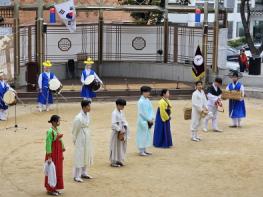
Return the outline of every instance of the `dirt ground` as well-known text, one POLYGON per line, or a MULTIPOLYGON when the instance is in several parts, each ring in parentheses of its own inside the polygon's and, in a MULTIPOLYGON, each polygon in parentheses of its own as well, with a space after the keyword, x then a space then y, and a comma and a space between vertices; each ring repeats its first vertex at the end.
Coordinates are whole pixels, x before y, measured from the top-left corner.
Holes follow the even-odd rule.
MULTIPOLYGON (((64 172, 65 188, 63 196, 68 197, 80 196, 99 197, 117 197, 121 196, 132 197, 256 197, 262 196, 263 190, 262 184, 263 180, 263 131, 262 127, 263 101, 251 99, 246 100, 248 115, 241 129, 228 129, 230 122, 227 113, 220 113, 219 126, 224 129, 224 133, 217 133, 211 132, 207 133, 199 132, 203 140, 198 143, 190 141, 189 121, 183 120, 183 107, 189 105, 191 101, 173 101, 174 106, 172 124, 174 147, 170 149, 161 149, 151 148, 152 156, 148 157, 138 157, 135 144, 136 122, 136 102, 129 102, 125 111, 131 130, 131 138, 128 144, 126 166, 118 169, 110 168, 108 160, 108 152, 110 133, 111 113, 114 108, 114 103, 92 103, 92 122, 91 126, 93 141, 95 148, 95 163, 90 170, 90 173, 95 179, 79 184, 72 181, 72 168, 73 146, 71 136, 71 129, 72 119, 80 110, 79 103, 65 104, 59 104, 58 109, 48 112, 38 113, 34 105, 18 106, 18 125, 29 128, 26 130, 6 131, 4 127, 13 126, 14 117, 14 107, 11 107, 9 121, 0 123, 1 132, 0 145, 0 197, 15 197, 46 196, 45 190, 43 186, 44 174, 43 176, 44 146, 45 132, 50 126, 47 122, 51 114, 57 113, 62 116, 61 128, 64 134, 64 141, 66 149, 64 164, 64 172)), ((155 110, 158 102, 154 101, 155 110)), ((227 101, 224 106, 227 110, 227 101)))

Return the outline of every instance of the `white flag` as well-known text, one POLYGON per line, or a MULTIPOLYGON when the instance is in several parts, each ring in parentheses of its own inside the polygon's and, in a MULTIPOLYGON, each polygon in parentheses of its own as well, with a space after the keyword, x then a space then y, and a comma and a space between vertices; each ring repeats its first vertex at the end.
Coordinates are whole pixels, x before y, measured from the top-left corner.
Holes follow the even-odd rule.
POLYGON ((63 21, 71 33, 75 32, 76 30, 76 12, 73 0, 70 0, 59 4, 55 4, 56 11, 57 13, 63 21))

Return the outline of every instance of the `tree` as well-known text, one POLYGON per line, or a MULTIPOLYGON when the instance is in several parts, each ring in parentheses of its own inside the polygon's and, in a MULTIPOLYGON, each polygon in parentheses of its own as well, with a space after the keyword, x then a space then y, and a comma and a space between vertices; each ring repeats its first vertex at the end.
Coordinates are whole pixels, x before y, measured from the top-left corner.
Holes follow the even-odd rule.
MULTIPOLYGON (((142 24, 158 24, 162 22, 163 18, 163 13, 161 12, 153 11, 151 12, 147 11, 145 12, 132 12, 131 15, 135 20, 137 23, 142 24)), ((162 7, 166 6, 165 5, 165 0, 124 0, 120 2, 123 5, 154 5, 162 7)))
POLYGON ((254 42, 252 36, 250 32, 250 18, 251 14, 250 3, 252 1, 248 0, 241 0, 240 8, 240 12, 242 23, 244 28, 244 32, 246 40, 247 43, 250 49, 252 56, 260 56, 260 55, 263 50, 263 40, 260 47, 259 48, 255 47, 254 42))

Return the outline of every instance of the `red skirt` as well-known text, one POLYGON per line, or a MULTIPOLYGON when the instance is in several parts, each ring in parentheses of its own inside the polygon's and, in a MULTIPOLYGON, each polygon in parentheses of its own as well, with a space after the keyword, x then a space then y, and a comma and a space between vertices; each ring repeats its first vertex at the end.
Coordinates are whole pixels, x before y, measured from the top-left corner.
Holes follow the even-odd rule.
POLYGON ((45 176, 45 186, 48 192, 53 192, 57 190, 64 189, 63 176, 63 158, 64 160, 63 153, 63 149, 62 142, 58 139, 60 139, 58 136, 57 138, 52 144, 52 153, 48 155, 46 155, 45 160, 45 161, 48 160, 48 156, 51 156, 52 160, 54 163, 56 170, 57 184, 54 188, 49 186, 48 182, 48 178, 49 177, 45 176))

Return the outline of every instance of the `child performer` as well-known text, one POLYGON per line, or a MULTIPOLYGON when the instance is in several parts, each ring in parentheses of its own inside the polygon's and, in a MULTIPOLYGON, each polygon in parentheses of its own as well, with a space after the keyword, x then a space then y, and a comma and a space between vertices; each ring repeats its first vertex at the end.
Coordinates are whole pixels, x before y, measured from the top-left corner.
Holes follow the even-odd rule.
POLYGON ((127 145, 128 128, 128 124, 125 117, 123 110, 126 105, 126 100, 120 98, 116 100, 116 108, 112 113, 112 132, 110 144, 110 156, 111 166, 114 167, 119 167, 123 166, 123 162, 125 157, 127 145))
POLYGON ((93 75, 94 75, 95 79, 96 79, 102 84, 103 84, 102 80, 99 78, 95 71, 91 69, 94 62, 91 58, 89 58, 85 61, 84 62, 86 66, 85 70, 82 71, 81 79, 82 87, 81 93, 81 97, 86 100, 92 100, 92 98, 96 97, 96 93, 92 91, 91 87, 87 85, 85 85, 85 81, 88 76, 93 75))
POLYGON ((51 162, 53 162, 55 166, 56 175, 57 183, 55 187, 51 187, 48 183, 48 178, 46 175, 45 180, 45 186, 48 194, 51 195, 57 196, 61 193, 57 190, 61 190, 64 189, 63 176, 63 162, 64 156, 63 158, 63 153, 65 150, 62 140, 63 135, 58 127, 60 126, 60 117, 56 115, 52 115, 49 121, 48 122, 52 124, 52 127, 47 131, 46 144, 46 156, 45 160, 48 161, 49 166, 51 162))
POLYGON ((55 74, 49 71, 52 65, 53 64, 49 61, 45 61, 44 63, 43 61, 44 72, 39 75, 38 83, 39 89, 38 101, 39 105, 39 111, 41 112, 44 110, 49 111, 49 108, 50 104, 53 104, 53 97, 52 93, 49 89, 49 81, 52 79, 56 78, 55 74))
POLYGON ((81 105, 82 109, 80 113, 75 117, 73 124, 72 135, 73 133, 73 142, 75 146, 74 161, 74 181, 79 182, 83 182, 83 179, 89 179, 93 178, 87 173, 87 167, 90 167, 93 163, 93 148, 91 139, 91 135, 89 127, 90 122, 89 113, 91 109, 90 105, 92 101, 86 100, 82 100, 81 105))
POLYGON ((0 121, 6 121, 7 119, 8 106, 7 106, 3 100, 4 94, 9 90, 11 90, 15 92, 10 86, 4 79, 4 72, 2 71, 0 71, 0 121))
POLYGON ((162 99, 159 102, 159 107, 156 116, 154 132, 153 146, 163 148, 168 148, 172 146, 173 145, 172 140, 170 125, 171 114, 171 110, 172 106, 169 100, 169 95, 170 97, 169 91, 168 89, 164 89, 161 91, 161 95, 162 99))
POLYGON ((232 120, 233 124, 229 127, 234 128, 241 127, 241 118, 245 118, 246 116, 246 111, 244 99, 245 91, 244 92, 244 87, 238 80, 240 77, 238 71, 234 71, 231 77, 232 79, 232 83, 229 83, 226 88, 226 90, 231 91, 241 91, 242 95, 242 98, 239 100, 234 100, 230 99, 229 102, 229 115, 232 120))
POLYGON ((152 144, 152 138, 151 129, 153 125, 154 119, 154 112, 152 104, 150 100, 149 100, 151 89, 150 87, 146 86, 142 86, 141 89, 141 96, 138 102, 138 110, 137 129, 136 137, 137 147, 138 147, 140 156, 145 156, 150 155, 152 154, 148 152, 147 153, 146 148, 151 146, 152 144))
POLYGON ((204 126, 203 131, 207 132, 208 130, 208 122, 211 118, 212 120, 212 125, 213 131, 218 132, 222 132, 222 130, 218 128, 217 118, 218 114, 218 106, 221 105, 222 105, 221 97, 222 91, 220 88, 222 84, 222 79, 218 77, 217 77, 212 85, 208 88, 208 92, 207 96, 208 100, 208 109, 209 113, 205 118, 204 122, 204 126))
POLYGON ((197 132, 201 123, 202 119, 202 113, 204 114, 208 114, 207 101, 205 94, 203 90, 203 85, 202 81, 197 81, 196 84, 196 89, 192 95, 192 122, 191 120, 192 141, 200 142, 198 141, 202 140, 198 137, 197 132))

